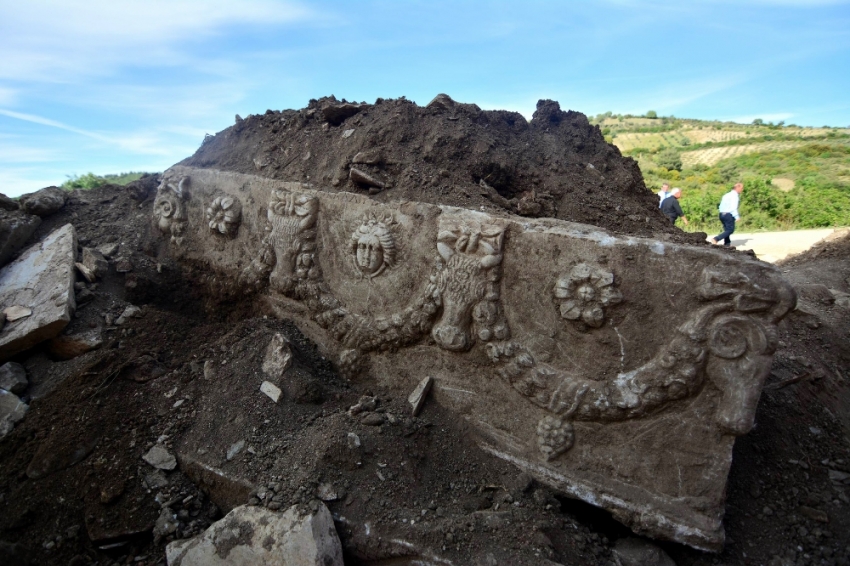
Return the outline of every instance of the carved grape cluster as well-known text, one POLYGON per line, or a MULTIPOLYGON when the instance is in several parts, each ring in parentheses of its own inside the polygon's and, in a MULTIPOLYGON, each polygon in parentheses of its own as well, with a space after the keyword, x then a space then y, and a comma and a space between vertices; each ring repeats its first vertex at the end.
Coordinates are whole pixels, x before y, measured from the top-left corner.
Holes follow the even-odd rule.
POLYGON ((568 450, 573 446, 575 438, 574 429, 573 425, 569 422, 555 416, 547 415, 540 420, 537 427, 537 444, 545 460, 550 461, 568 450))
POLYGON ((554 293, 562 318, 573 321, 582 322, 593 329, 601 327, 605 319, 603 308, 617 304, 622 301, 622 294, 614 286, 614 277, 613 273, 597 268, 592 267, 585 263, 579 263, 567 274, 560 277, 555 286, 554 293))

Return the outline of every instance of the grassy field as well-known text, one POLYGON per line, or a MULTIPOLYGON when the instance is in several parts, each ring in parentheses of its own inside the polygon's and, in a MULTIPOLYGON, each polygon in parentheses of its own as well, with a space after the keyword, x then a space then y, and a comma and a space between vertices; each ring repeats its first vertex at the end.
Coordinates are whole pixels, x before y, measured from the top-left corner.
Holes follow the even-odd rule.
POLYGON ((106 184, 125 185, 142 177, 146 173, 142 172, 128 172, 116 174, 96 175, 90 172, 81 176, 75 175, 69 176, 67 180, 62 183, 61 187, 68 190, 75 189, 89 189, 98 187, 106 184))
POLYGON ((607 140, 617 146, 622 153, 637 160, 649 188, 656 191, 664 181, 682 189, 681 206, 692 224, 686 230, 718 232, 717 205, 721 197, 738 181, 746 183, 740 209, 743 220, 740 230, 781 230, 850 225, 850 128, 805 128, 792 125, 755 123, 751 124, 683 119, 670 117, 618 116, 607 113, 591 119, 602 131, 607 140))

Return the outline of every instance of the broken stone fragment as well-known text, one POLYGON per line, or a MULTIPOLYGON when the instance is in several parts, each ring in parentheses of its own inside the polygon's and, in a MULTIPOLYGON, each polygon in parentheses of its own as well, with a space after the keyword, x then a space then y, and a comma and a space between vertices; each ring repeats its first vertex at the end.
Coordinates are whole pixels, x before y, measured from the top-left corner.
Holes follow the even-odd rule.
POLYGON ((226 456, 227 461, 230 461, 243 450, 246 444, 245 440, 239 440, 230 446, 227 451, 226 456))
POLYGON ((370 396, 363 396, 356 405, 351 406, 348 411, 349 415, 353 416, 358 414, 362 412, 367 412, 374 411, 377 407, 377 398, 370 396))
POLYGON ((28 405, 24 403, 15 394, 0 388, 0 438, 2 438, 12 431, 15 425, 24 418, 28 409, 28 405))
POLYGON ((103 342, 99 331, 94 330, 89 332, 70 335, 61 335, 51 340, 49 346, 49 352, 53 358, 61 360, 69 360, 101 347, 103 342))
POLYGON ((368 426, 378 426, 382 425, 385 421, 384 416, 380 413, 366 413, 361 419, 361 423, 368 426))
POLYGON ((5 309, 3 313, 7 322, 14 322, 23 318, 28 317, 32 315, 32 309, 19 305, 15 305, 5 309))
POLYGON ((120 316, 115 320, 115 325, 122 325, 126 323, 130 318, 137 318, 141 317, 142 311, 139 307, 132 305, 128 305, 124 310, 120 316))
POLYGON ((25 391, 29 384, 26 375, 26 370, 21 364, 14 362, 8 362, 0 366, 0 388, 16 395, 20 395, 25 391))
POLYGON ((108 272, 109 265, 103 253, 95 249, 84 247, 82 251, 82 263, 95 277, 100 278, 104 277, 108 272))
POLYGON ((263 566, 275 564, 291 566, 343 566, 341 543, 336 532, 332 515, 323 503, 318 503, 314 512, 305 514, 298 506, 293 506, 283 513, 277 513, 261 507, 244 505, 236 508, 195 538, 174 541, 165 548, 168 566, 263 566))
POLYGON ((117 258, 115 264, 115 268, 116 272, 121 273, 127 273, 133 271, 133 265, 129 258, 117 258))
POLYGON ((155 468, 162 470, 170 471, 175 469, 177 465, 177 462, 175 457, 168 449, 158 443, 150 449, 143 457, 144 461, 155 468))
POLYGON ((612 553, 617 566, 677 566, 670 556, 666 552, 657 546, 645 540, 634 537, 628 537, 617 541, 612 553))
POLYGON ((42 189, 34 193, 25 195, 20 198, 20 203, 21 207, 25 212, 42 217, 48 216, 59 211, 66 204, 67 193, 58 187, 53 186, 42 189))
POLYGON ((107 243, 101 245, 97 248, 100 253, 107 258, 111 258, 115 256, 118 252, 120 247, 118 243, 107 243))
MULTIPOLYGON (((0 360, 8 358, 60 333, 71 319, 76 306, 74 292, 74 267, 76 252, 76 236, 72 224, 67 224, 51 233, 40 242, 30 247, 16 260, 0 270, 0 305, 19 306, 32 314, 12 324, 7 324, 0 335, 0 360)), ((11 322, 14 318, 6 309, 7 319, 11 322)))
POLYGON ((417 416, 421 410, 430 391, 434 381, 432 377, 428 376, 419 382, 417 386, 408 397, 408 401, 411 406, 413 416, 417 416))
POLYGON ((264 373, 271 378, 277 380, 282 377, 291 364, 292 358, 292 353, 289 341, 283 334, 276 333, 272 338, 267 348, 262 367, 264 373))
POLYGON ((94 272, 81 262, 76 262, 75 265, 76 268, 85 279, 88 283, 94 283, 96 280, 96 276, 94 272))
POLYGON ((263 381, 260 387, 260 391, 266 395, 275 403, 277 403, 282 393, 281 389, 272 383, 268 381, 263 381))
POLYGON ((354 134, 355 130, 356 129, 347 129, 343 132, 342 137, 344 140, 354 134))
POLYGON ((349 178, 356 183, 381 189, 385 188, 385 184, 379 180, 360 170, 355 168, 350 168, 349 178))

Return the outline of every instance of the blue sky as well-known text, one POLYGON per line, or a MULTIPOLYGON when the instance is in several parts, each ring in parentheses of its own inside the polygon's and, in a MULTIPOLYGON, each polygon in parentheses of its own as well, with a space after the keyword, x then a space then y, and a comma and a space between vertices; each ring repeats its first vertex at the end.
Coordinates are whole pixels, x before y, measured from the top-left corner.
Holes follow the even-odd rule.
POLYGON ((487 2, 455 0, 404 1, 148 0, 0 0, 0 192, 17 196, 89 171, 101 174, 133 170, 160 171, 194 152, 205 135, 232 125, 234 116, 305 106, 309 99, 329 95, 360 101, 404 96, 423 105, 440 92, 487 109, 506 108, 530 117, 539 98, 557 99, 563 108, 585 112, 643 113, 651 109, 662 115, 750 122, 755 118, 814 126, 850 126, 850 0, 636 0, 487 2))

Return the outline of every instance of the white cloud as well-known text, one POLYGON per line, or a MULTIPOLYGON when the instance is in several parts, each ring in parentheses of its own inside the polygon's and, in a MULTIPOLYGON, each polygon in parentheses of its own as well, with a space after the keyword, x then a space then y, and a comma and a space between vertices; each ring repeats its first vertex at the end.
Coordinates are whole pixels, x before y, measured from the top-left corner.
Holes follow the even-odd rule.
POLYGON ((85 76, 107 74, 115 67, 128 64, 147 66, 154 64, 175 65, 184 60, 177 47, 213 37, 227 29, 244 25, 276 25, 290 23, 311 18, 313 13, 307 8, 293 1, 247 0, 236 2, 224 0, 88 0, 84 2, 65 0, 32 0, 25 2, 5 3, 0 20, 0 77, 17 80, 62 81, 75 78, 76 73, 85 76))

